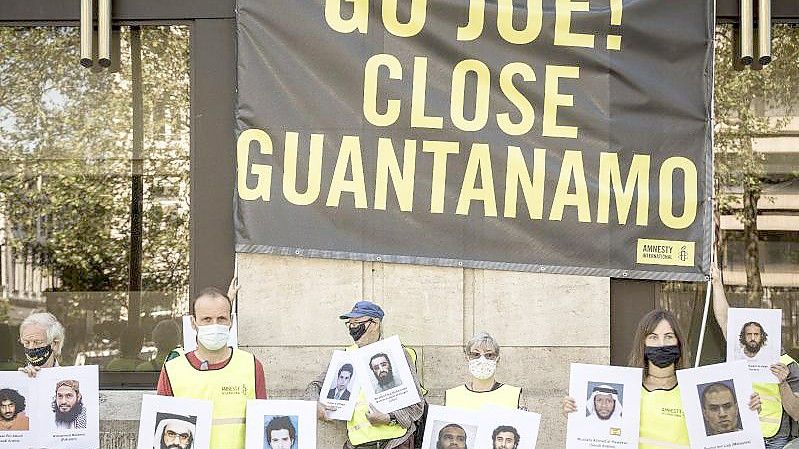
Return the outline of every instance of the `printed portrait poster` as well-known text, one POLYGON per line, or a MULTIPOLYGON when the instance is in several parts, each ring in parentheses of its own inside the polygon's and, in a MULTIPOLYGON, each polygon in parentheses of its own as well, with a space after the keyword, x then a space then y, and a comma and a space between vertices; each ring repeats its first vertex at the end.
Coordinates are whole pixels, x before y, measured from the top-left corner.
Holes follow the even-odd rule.
POLYGON ((317 437, 316 401, 284 400, 248 400, 246 416, 246 448, 251 449, 316 449, 317 437))
MULTIPOLYGON (((183 347, 185 352, 190 352, 197 349, 197 343, 196 339, 197 335, 196 331, 191 327, 191 315, 184 315, 182 318, 183 347)), ((234 348, 238 348, 237 333, 237 313, 232 313, 232 325, 227 345, 234 348)))
POLYGON ((99 387, 98 366, 55 367, 40 370, 32 386, 35 390, 30 402, 31 412, 29 416, 38 423, 34 429, 39 447, 56 447, 62 449, 76 449, 99 448, 99 387))
POLYGON ((689 436, 691 449, 712 449, 730 447, 738 449, 764 449, 764 444, 757 411, 750 410, 748 405, 752 392, 752 379, 745 361, 738 361, 704 366, 699 368, 678 370, 677 375, 689 436))
POLYGON ((421 400, 408 364, 405 353, 398 336, 393 336, 352 351, 356 364, 356 372, 360 374, 360 383, 366 395, 367 401, 372 404, 383 413, 389 413, 417 403, 421 400))
POLYGON ((519 410, 512 410, 496 406, 485 406, 479 410, 480 417, 480 425, 476 437, 476 444, 467 448, 484 449, 535 449, 539 431, 541 414, 519 410))
POLYGON ((577 411, 569 414, 567 426, 567 449, 605 448, 614 449, 634 449, 638 448, 642 370, 637 368, 571 363, 569 395, 576 401, 577 411))
POLYGON ((359 382, 355 374, 354 361, 349 352, 343 351, 334 351, 325 378, 320 395, 320 402, 336 408, 336 410, 325 413, 329 419, 342 420, 349 421, 352 417, 356 402, 361 389, 359 382))
POLYGON ((30 447, 35 445, 33 437, 37 428, 41 428, 41 422, 37 422, 32 418, 31 413, 38 405, 32 401, 33 392, 37 390, 34 383, 25 373, 15 371, 0 371, 0 448, 11 448, 30 447))
POLYGON ((479 411, 472 411, 434 405, 429 405, 422 445, 422 449, 459 448, 475 448, 477 443, 477 437, 482 415, 479 411))
POLYGON ((727 336, 727 362, 741 360, 745 361, 748 366, 754 382, 778 383, 778 379, 770 372, 770 366, 778 362, 781 352, 782 311, 778 309, 736 308, 730 308, 728 313, 727 336))
POLYGON ((160 396, 152 394, 144 394, 142 398, 142 404, 137 449, 162 449, 166 447, 174 449, 209 449, 213 406, 212 401, 187 398, 178 398, 171 396, 160 396))

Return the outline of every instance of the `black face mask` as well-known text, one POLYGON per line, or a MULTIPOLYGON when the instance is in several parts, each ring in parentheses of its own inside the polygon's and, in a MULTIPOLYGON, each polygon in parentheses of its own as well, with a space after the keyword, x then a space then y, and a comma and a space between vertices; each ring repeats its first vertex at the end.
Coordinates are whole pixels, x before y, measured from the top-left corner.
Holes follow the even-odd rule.
POLYGON ((645 360, 651 361, 656 366, 660 368, 664 368, 677 362, 680 357, 680 350, 678 345, 670 345, 668 346, 663 346, 657 347, 649 346, 645 347, 644 354, 645 360))
POLYGON ((27 360, 30 365, 35 366, 40 366, 44 365, 53 353, 52 346, 47 344, 46 346, 35 348, 29 349, 25 349, 25 355, 27 360))
POLYGON ((358 325, 354 327, 349 327, 349 332, 354 341, 358 341, 366 332, 368 328, 368 324, 371 324, 371 319, 358 325))

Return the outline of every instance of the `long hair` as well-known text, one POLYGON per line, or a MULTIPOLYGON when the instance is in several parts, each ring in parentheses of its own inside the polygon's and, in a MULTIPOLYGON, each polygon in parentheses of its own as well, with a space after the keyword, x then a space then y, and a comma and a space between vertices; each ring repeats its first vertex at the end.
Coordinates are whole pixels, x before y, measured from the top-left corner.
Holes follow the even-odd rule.
POLYGON ((746 328, 753 325, 758 327, 760 331, 761 335, 761 346, 765 345, 767 341, 768 335, 765 331, 760 323, 752 321, 745 323, 741 329, 739 336, 739 342, 742 346, 746 346, 747 342, 746 341, 746 328))
POLYGON ((645 376, 648 371, 648 365, 644 357, 646 337, 651 334, 661 321, 666 320, 671 326, 677 340, 677 344, 680 351, 680 357, 675 366, 676 369, 681 369, 689 366, 690 353, 683 335, 682 331, 676 318, 671 312, 661 309, 655 309, 646 314, 639 322, 635 332, 633 344, 628 361, 628 366, 633 367, 643 368, 645 376))

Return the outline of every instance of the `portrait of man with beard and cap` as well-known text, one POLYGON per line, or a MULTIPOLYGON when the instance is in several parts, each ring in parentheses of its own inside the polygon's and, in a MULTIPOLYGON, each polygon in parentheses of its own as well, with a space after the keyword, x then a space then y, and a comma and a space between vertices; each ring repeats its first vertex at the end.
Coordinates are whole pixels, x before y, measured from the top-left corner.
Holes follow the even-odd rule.
POLYGON ((740 353, 738 359, 756 361, 761 350, 767 345, 768 339, 768 334, 759 322, 751 321, 744 324, 741 329, 739 335, 740 353))
POLYGON ((25 412, 26 406, 26 400, 17 390, 5 388, 0 390, 0 431, 20 431, 29 430, 29 419, 25 412))
POLYGON ((55 415, 55 423, 57 428, 62 429, 85 429, 87 424, 86 412, 80 390, 80 385, 78 381, 70 379, 57 382, 55 390, 55 395, 52 404, 52 408, 55 415))
POLYGON ((397 387, 403 384, 400 378, 394 376, 394 374, 391 361, 386 353, 377 353, 370 358, 369 365, 374 377, 373 385, 375 389, 375 393, 380 393, 397 387))
POLYGON ((196 421, 196 416, 186 416, 167 413, 158 413, 156 416, 156 428, 153 439, 153 449, 192 449, 194 444, 196 421))
POLYGON ((586 402, 586 415, 588 420, 594 424, 606 425, 616 428, 620 428, 622 424, 622 404, 621 397, 623 393, 623 385, 619 384, 597 383, 589 382, 588 395, 586 402))

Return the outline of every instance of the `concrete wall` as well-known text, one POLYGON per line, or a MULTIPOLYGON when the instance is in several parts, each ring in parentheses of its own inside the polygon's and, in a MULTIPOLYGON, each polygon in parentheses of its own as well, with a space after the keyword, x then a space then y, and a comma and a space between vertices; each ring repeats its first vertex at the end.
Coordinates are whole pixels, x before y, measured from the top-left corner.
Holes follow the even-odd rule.
MULTIPOLYGON (((569 362, 608 364, 609 360, 609 278, 602 278, 351 261, 328 260, 255 254, 238 254, 238 270, 241 286, 239 297, 239 333, 241 346, 256 354, 265 367, 270 398, 300 398, 308 382, 324 370, 332 350, 351 343, 345 327, 337 317, 359 299, 370 299, 380 304, 387 314, 384 324, 384 336, 398 334, 403 342, 418 351, 422 382, 429 390, 429 403, 442 404, 444 390, 464 382, 468 375, 461 345, 477 331, 484 330, 492 334, 502 346, 502 356, 497 377, 499 381, 524 387, 523 403, 529 409, 543 414, 538 449, 563 448, 565 438, 565 419, 560 416, 560 400, 567 393, 569 362)), ((339 448, 345 436, 343 426, 320 425, 319 449, 339 448)))
MULTIPOLYGON (((271 399, 301 398, 308 383, 324 369, 332 351, 352 342, 339 316, 361 298, 373 299, 385 309, 384 336, 398 334, 404 343, 417 349, 422 383, 430 390, 428 402, 442 404, 444 390, 464 382, 468 376, 461 346, 477 331, 486 330, 503 346, 497 380, 523 387, 523 406, 543 415, 538 449, 564 448, 565 420, 560 414, 560 399, 567 393, 569 362, 608 364, 609 360, 609 278, 602 278, 330 260, 239 253, 237 261, 241 288, 239 295, 239 335, 241 347, 254 353, 264 365, 271 399)), ((101 444, 103 449, 135 449, 141 392, 103 392, 101 396, 101 444)), ((338 449, 344 441, 344 423, 319 425, 318 449, 338 449)))

